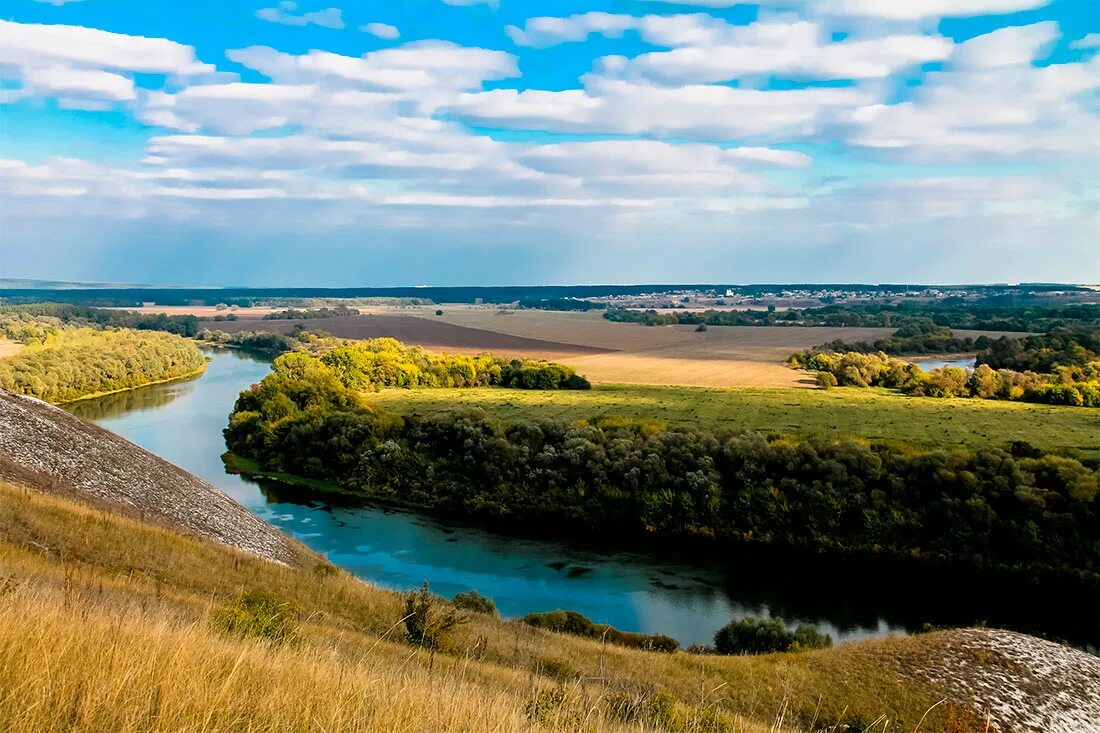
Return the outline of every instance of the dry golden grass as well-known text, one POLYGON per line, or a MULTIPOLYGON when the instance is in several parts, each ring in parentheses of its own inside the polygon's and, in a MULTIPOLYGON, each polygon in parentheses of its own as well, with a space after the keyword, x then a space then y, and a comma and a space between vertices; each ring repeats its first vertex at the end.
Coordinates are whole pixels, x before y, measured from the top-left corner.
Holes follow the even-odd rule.
MULTIPOLYGON (((143 731, 147 730, 336 731, 386 731, 653 730, 635 724, 625 729, 609 711, 609 699, 624 694, 641 698, 661 690, 676 696, 679 711, 718 710, 729 731, 802 730, 856 717, 868 722, 882 715, 907 732, 942 693, 900 675, 900 657, 930 648, 921 639, 885 639, 803 654, 728 657, 646 653, 550 633, 476 614, 460 629, 444 653, 433 656, 402 641, 400 595, 369 586, 315 558, 294 569, 70 502, 0 483, 0 728, 7 731, 143 731), (301 606, 301 644, 287 646, 229 639, 216 635, 206 620, 212 607, 222 599, 253 588, 263 588, 301 606), (528 719, 527 706, 539 692, 560 688, 567 694, 563 707, 537 726, 528 719)), ((680 730, 709 730, 697 721, 680 730)))
POLYGON ((0 358, 2 358, 13 355, 22 349, 23 345, 15 341, 0 338, 0 358))

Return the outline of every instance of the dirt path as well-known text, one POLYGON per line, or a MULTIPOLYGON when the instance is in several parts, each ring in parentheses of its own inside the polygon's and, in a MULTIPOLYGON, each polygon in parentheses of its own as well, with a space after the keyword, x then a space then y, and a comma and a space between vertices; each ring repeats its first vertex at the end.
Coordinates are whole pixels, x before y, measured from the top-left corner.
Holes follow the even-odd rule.
POLYGON ((23 345, 18 342, 0 338, 0 358, 2 358, 13 355, 22 349, 23 345))

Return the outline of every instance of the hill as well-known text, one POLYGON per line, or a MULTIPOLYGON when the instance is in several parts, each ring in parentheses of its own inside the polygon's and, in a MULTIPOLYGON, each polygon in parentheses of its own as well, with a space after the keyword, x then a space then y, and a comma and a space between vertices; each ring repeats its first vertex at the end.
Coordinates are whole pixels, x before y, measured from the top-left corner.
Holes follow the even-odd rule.
POLYGON ((0 478, 62 496, 73 498, 235 547, 274 561, 292 564, 303 549, 213 486, 121 438, 42 401, 0 390, 0 478))

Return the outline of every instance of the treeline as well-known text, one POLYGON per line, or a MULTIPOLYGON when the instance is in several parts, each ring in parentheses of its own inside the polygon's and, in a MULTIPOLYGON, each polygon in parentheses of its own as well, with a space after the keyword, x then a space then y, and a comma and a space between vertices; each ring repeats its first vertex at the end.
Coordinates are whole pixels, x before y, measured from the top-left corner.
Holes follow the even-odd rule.
POLYGON ((654 635, 623 631, 605 624, 597 624, 578 612, 561 610, 529 614, 519 620, 526 625, 550 631, 604 641, 624 647, 669 653, 676 651, 680 644, 674 639, 666 635, 654 635))
POLYGON ((1097 473, 1073 458, 1041 453, 1027 445, 929 451, 915 447, 820 438, 804 439, 697 429, 650 429, 621 420, 598 425, 543 421, 498 422, 482 414, 450 413, 403 417, 370 409, 322 364, 289 354, 257 388, 241 393, 225 433, 229 448, 271 470, 332 481, 353 492, 511 526, 552 527, 559 531, 772 543, 820 551, 867 552, 947 560, 1035 573, 1053 573, 1096 580, 1100 575, 1100 505, 1097 473))
POLYGON ((665 311, 610 308, 603 316, 611 321, 639 323, 656 326, 677 324, 719 326, 794 325, 806 326, 899 328, 914 322, 928 322, 946 328, 994 331, 1044 332, 1063 327, 1079 327, 1100 328, 1100 305, 1086 304, 1060 306, 998 305, 987 303, 948 302, 925 303, 834 305, 802 309, 774 310, 711 310, 696 312, 676 310, 665 311))
POLYGON ((271 312, 264 316, 262 320, 299 320, 322 319, 336 317, 360 315, 359 309, 342 306, 332 307, 323 307, 311 309, 302 309, 288 308, 284 310, 271 312))
POLYGON ((199 320, 194 316, 186 315, 144 314, 132 311, 103 309, 64 303, 36 303, 32 304, 0 307, 0 319, 23 316, 30 319, 49 318, 55 319, 58 325, 85 326, 96 328, 125 328, 137 330, 162 331, 190 338, 196 336, 199 331, 199 320))
POLYGON ((998 369, 1051 373, 1059 366, 1081 366, 1100 359, 1100 327, 1084 325, 1058 327, 1045 334, 1015 338, 1003 336, 995 339, 984 335, 974 338, 958 338, 951 329, 925 319, 902 326, 891 336, 870 341, 848 342, 840 339, 815 347, 813 351, 839 353, 851 352, 880 353, 897 356, 903 355, 943 354, 977 351, 977 362, 998 369))
POLYGON ((205 365, 205 358, 194 343, 174 334, 136 331, 127 329, 100 331, 88 328, 59 329, 42 345, 30 346, 11 357, 0 360, 0 388, 59 404, 94 394, 138 387, 150 383, 178 378, 201 371, 205 365))
POLYGON ((799 311, 793 310, 778 312, 774 310, 745 310, 729 311, 725 310, 687 311, 659 311, 652 309, 642 311, 619 308, 608 308, 603 317, 614 322, 637 323, 649 326, 682 325, 735 326, 782 325, 807 325, 799 322, 802 317, 799 311))
POLYGON ((357 390, 386 388, 457 387, 499 386, 522 389, 554 390, 559 389, 590 389, 591 385, 570 367, 552 362, 529 360, 503 360, 488 354, 473 356, 458 354, 432 354, 419 347, 409 347, 392 338, 377 338, 360 341, 350 341, 327 351, 316 359, 346 387, 357 390))
POLYGON ((558 311, 581 311, 586 312, 596 310, 605 310, 609 307, 606 303, 570 298, 561 298, 543 299, 525 298, 519 300, 517 304, 519 308, 558 311))
POLYGON ((1055 367, 1054 374, 1040 374, 1031 371, 1019 372, 1008 369, 995 370, 984 363, 973 370, 947 367, 925 372, 918 365, 883 354, 812 352, 797 352, 790 357, 789 363, 793 366, 816 372, 819 386, 880 387, 899 390, 909 395, 946 398, 957 397, 1010 400, 1082 407, 1100 407, 1100 360, 1078 367, 1055 367))
POLYGON ((197 335, 198 339, 212 344, 221 345, 270 354, 279 354, 289 351, 300 349, 303 344, 298 333, 294 333, 287 335, 277 333, 257 331, 244 331, 231 334, 219 330, 203 329, 197 335))
POLYGON ((869 341, 848 342, 840 339, 818 346, 815 350, 829 352, 840 352, 883 353, 894 356, 907 355, 945 354, 967 352, 989 348, 994 341, 987 336, 975 338, 956 336, 950 328, 938 325, 927 319, 920 319, 902 326, 893 335, 869 341))
POLYGON ((1060 366, 1083 367, 1090 363, 1100 361, 1100 328, 1078 327, 1060 327, 1042 335, 1029 336, 1021 339, 1002 338, 991 342, 978 354, 977 363, 999 368, 1052 373, 1060 366))

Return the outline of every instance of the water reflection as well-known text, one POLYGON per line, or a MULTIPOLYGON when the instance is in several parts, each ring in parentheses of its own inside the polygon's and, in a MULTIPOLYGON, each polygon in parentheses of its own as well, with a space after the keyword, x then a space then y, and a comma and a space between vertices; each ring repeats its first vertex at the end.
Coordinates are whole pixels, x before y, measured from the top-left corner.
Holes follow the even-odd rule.
POLYGON ((139 411, 154 409, 165 406, 182 395, 191 392, 197 388, 201 375, 197 375, 186 379, 174 382, 159 389, 151 388, 126 391, 94 399, 83 400, 66 405, 65 409, 83 419, 93 422, 97 422, 139 411))
POLYGON ((238 393, 268 373, 268 361, 236 351, 210 351, 213 358, 205 375, 196 380, 157 386, 69 406, 70 411, 94 421, 216 485, 263 518, 360 577, 387 588, 410 589, 429 579, 433 590, 447 596, 473 588, 493 598, 504 615, 515 616, 558 608, 571 609, 626 630, 669 634, 684 643, 709 642, 715 630, 736 615, 776 615, 791 623, 814 622, 840 641, 920 629, 924 624, 959 625, 981 621, 1098 646, 1097 595, 1061 589, 1022 587, 1019 581, 964 576, 903 565, 763 551, 671 548, 657 540, 626 552, 590 544, 509 536, 416 513, 346 501, 319 501, 293 488, 267 482, 258 484, 226 473, 220 457, 225 448, 221 432, 238 393))

